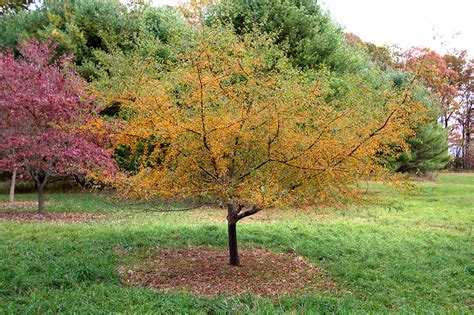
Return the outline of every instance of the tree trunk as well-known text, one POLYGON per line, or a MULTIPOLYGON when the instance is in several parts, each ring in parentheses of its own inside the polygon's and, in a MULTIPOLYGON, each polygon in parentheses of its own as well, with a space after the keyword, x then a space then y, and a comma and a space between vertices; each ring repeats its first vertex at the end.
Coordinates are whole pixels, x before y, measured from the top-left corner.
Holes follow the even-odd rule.
POLYGON ((9 202, 12 203, 14 202, 14 197, 16 181, 16 176, 17 170, 15 166, 13 169, 11 180, 11 183, 9 193, 9 202))
POLYGON ((37 185, 38 199, 38 213, 40 214, 44 214, 44 183, 40 183, 37 185))
POLYGON ((228 226, 228 235, 229 257, 229 264, 232 266, 240 266, 240 261, 238 253, 237 237, 237 233, 236 226, 238 220, 237 215, 238 217, 239 208, 232 204, 227 205, 228 212, 227 216, 228 226))
POLYGON ((228 223, 228 234, 229 254, 229 264, 233 266, 240 266, 240 261, 238 251, 237 241, 236 222, 234 223, 228 223))
POLYGON ((449 119, 446 113, 444 115, 443 121, 444 120, 443 124, 445 129, 447 129, 449 126, 449 119))
POLYGON ((43 170, 39 170, 33 171, 30 170, 29 172, 35 183, 36 189, 37 187, 38 197, 38 212, 39 214, 43 214, 45 212, 45 208, 44 203, 45 205, 44 196, 44 189, 48 180, 49 176, 49 172, 43 170))
POLYGON ((464 149, 464 154, 463 158, 464 165, 464 169, 469 169, 473 166, 471 164, 470 166, 471 157, 470 159, 471 151, 471 142, 470 144, 471 136, 471 126, 472 128, 471 121, 471 111, 469 108, 466 114, 465 130, 464 149))
POLYGON ((228 234, 229 256, 229 264, 233 266, 240 266, 240 261, 238 252, 237 237, 237 232, 236 225, 239 220, 246 217, 254 214, 261 210, 255 206, 243 212, 242 213, 243 205, 239 204, 240 205, 227 204, 228 213, 227 217, 228 225, 228 234))

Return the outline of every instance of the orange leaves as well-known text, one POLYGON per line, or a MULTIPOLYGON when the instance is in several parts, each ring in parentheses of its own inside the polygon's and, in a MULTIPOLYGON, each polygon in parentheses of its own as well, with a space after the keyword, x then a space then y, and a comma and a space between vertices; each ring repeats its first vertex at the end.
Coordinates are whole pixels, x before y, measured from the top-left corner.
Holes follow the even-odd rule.
POLYGON ((310 81, 304 74, 290 67, 266 38, 248 36, 241 39, 226 29, 220 28, 213 30, 204 28, 203 32, 196 36, 190 46, 167 71, 160 74, 160 79, 147 80, 147 86, 141 86, 124 106, 129 115, 117 134, 117 144, 134 146, 142 144, 146 147, 138 173, 119 179, 117 185, 121 191, 133 197, 149 199, 157 196, 199 198, 223 203, 233 200, 265 206, 279 205, 287 203, 334 202, 357 197, 353 185, 363 176, 385 176, 386 172, 378 163, 378 155, 384 151, 390 152, 390 148, 402 146, 413 125, 420 119, 421 107, 412 100, 410 90, 402 91, 398 95, 376 94, 362 83, 343 107, 323 101, 326 89, 316 81, 310 81))

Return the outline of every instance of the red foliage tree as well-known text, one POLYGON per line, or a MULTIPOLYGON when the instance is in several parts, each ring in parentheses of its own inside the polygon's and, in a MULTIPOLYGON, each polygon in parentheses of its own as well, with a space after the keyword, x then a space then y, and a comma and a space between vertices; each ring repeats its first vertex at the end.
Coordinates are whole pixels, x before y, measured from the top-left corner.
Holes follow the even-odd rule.
POLYGON ((433 95, 439 99, 441 106, 440 119, 444 127, 447 128, 450 126, 450 120, 459 106, 457 101, 458 91, 457 85, 458 73, 452 69, 449 68, 444 58, 436 52, 427 48, 420 48, 414 47, 404 53, 404 59, 403 66, 404 70, 411 71, 418 74, 417 76, 433 95))
POLYGON ((55 60, 55 46, 50 44, 41 44, 34 39, 23 43, 18 48, 19 56, 15 57, 13 51, 0 52, 0 130, 2 134, 0 141, 0 170, 5 171, 17 170, 30 176, 36 186, 38 193, 38 213, 44 213, 44 188, 49 178, 54 175, 77 174, 86 174, 94 168, 114 169, 110 151, 104 148, 104 139, 88 130, 87 126, 94 121, 94 109, 91 97, 88 96, 84 88, 84 82, 70 67, 71 56, 62 56, 59 60, 55 60))

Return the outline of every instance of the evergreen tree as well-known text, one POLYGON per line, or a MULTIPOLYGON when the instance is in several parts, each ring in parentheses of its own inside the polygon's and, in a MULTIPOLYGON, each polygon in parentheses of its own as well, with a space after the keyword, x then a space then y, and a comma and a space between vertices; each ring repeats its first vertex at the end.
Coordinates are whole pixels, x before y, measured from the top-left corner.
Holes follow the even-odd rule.
MULTIPOLYGON (((427 119, 417 127, 415 136, 409 138, 408 141, 409 148, 400 154, 398 158, 394 160, 390 163, 392 168, 399 172, 405 172, 421 174, 442 169, 450 162, 451 158, 449 152, 448 131, 443 128, 437 123, 437 119, 440 109, 439 101, 431 95, 424 86, 418 85, 414 91, 414 97, 417 102, 425 106, 427 119)), ((390 75, 395 89, 403 88, 414 76, 408 72, 392 72, 390 75)))
POLYGON ((206 22, 210 25, 217 20, 224 23, 230 23, 239 35, 251 31, 256 27, 260 28, 263 32, 274 34, 276 38, 275 42, 286 51, 287 57, 297 66, 304 69, 314 69, 327 68, 339 74, 357 72, 366 65, 364 58, 348 45, 344 33, 340 27, 332 21, 329 15, 323 11, 315 0, 224 0, 211 8, 206 22))
POLYGON ((399 172, 407 172, 421 174, 442 169, 450 162, 451 158, 448 152, 448 136, 447 131, 437 124, 431 123, 419 128, 415 137, 411 137, 408 141, 410 148, 409 150, 402 153, 398 158, 396 165, 399 172))
MULTIPOLYGON (((156 8, 145 5, 136 10, 132 10, 118 0, 46 0, 37 9, 29 11, 22 11, 16 14, 8 14, 0 20, 0 46, 7 48, 15 48, 22 40, 35 37, 41 41, 52 39, 58 46, 58 54, 73 54, 75 63, 81 75, 87 79, 92 79, 96 77, 100 63, 101 55, 117 51, 128 53, 141 45, 143 47, 145 39, 151 42, 156 41, 167 43, 177 36, 181 36, 186 30, 186 26, 180 14, 173 8, 156 8)), ((161 52, 158 57, 163 57, 165 52, 161 52)))

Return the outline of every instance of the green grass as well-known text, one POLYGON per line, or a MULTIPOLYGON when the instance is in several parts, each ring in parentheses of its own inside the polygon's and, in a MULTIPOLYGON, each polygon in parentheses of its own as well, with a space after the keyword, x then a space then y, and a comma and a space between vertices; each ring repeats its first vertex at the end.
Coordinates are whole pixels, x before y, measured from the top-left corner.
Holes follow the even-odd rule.
MULTIPOLYGON (((184 292, 165 293, 148 289, 122 286, 116 268, 125 261, 113 249, 119 246, 131 250, 129 260, 137 259, 149 249, 156 247, 181 247, 187 244, 226 247, 226 229, 223 210, 203 209, 186 212, 151 212, 142 207, 129 209, 125 206, 112 205, 99 196, 88 194, 49 194, 48 210, 54 212, 89 212, 110 214, 110 220, 88 223, 67 224, 63 223, 28 223, 0 222, 0 313, 114 313, 263 313, 386 312, 468 313, 473 311, 474 264, 473 260, 474 176, 463 174, 443 174, 438 181, 417 183, 417 194, 401 194, 386 186, 371 184, 370 193, 379 199, 376 205, 343 210, 297 211, 269 211, 260 217, 265 219, 246 218, 238 227, 240 246, 269 248, 281 252, 297 252, 327 271, 340 290, 335 293, 326 293, 282 296, 276 299, 267 299, 249 295, 210 298, 196 297, 184 292)), ((20 200, 35 200, 35 194, 23 194, 16 196, 20 200)), ((7 195, 0 195, 0 200, 7 200, 7 195)))

